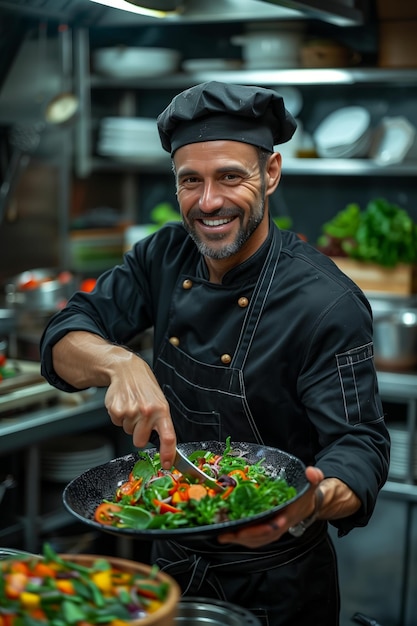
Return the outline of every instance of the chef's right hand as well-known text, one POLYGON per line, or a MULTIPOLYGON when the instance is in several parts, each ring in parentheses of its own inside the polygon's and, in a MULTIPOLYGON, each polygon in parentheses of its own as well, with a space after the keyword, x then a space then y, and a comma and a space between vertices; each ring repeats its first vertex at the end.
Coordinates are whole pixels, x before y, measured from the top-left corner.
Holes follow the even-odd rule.
POLYGON ((170 413, 169 405, 151 369, 147 363, 133 352, 126 351, 126 358, 122 360, 118 359, 111 368, 110 382, 105 398, 105 405, 112 421, 116 426, 120 426, 128 434, 133 436, 133 444, 139 448, 145 447, 151 436, 152 431, 157 431, 160 441, 160 456, 162 467, 169 469, 173 465, 175 453, 176 436, 170 413))

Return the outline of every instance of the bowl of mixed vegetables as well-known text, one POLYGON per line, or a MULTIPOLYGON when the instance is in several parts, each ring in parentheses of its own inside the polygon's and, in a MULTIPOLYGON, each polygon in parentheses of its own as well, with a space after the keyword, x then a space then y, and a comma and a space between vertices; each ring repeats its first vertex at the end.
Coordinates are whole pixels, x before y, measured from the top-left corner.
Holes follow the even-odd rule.
POLYGON ((310 487, 305 475, 305 465, 297 458, 279 449, 251 443, 239 442, 231 444, 229 437, 226 442, 210 441, 179 444, 179 449, 198 467, 224 488, 219 492, 172 468, 166 471, 161 468, 159 454, 156 449, 143 450, 114 460, 86 471, 69 483, 64 490, 63 499, 66 508, 81 521, 96 528, 112 533, 147 539, 185 536, 189 539, 195 538, 199 540, 230 530, 263 521, 273 516, 281 509, 301 496, 310 487))
POLYGON ((0 625, 5 626, 43 626, 47 624, 55 626, 74 625, 91 626, 95 624, 106 626, 174 626, 180 594, 179 586, 172 578, 155 567, 120 558, 94 555, 58 555, 49 544, 44 544, 42 555, 28 555, 20 553, 0 561, 0 625))

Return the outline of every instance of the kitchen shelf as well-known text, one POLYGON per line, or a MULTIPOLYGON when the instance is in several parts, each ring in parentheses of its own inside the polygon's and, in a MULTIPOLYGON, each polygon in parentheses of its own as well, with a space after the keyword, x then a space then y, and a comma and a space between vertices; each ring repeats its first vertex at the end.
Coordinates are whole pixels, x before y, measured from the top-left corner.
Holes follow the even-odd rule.
MULTIPOLYGON (((417 86, 417 69, 365 67, 343 68, 299 68, 268 70, 249 70, 245 69, 225 71, 183 72, 158 77, 113 78, 90 73, 90 47, 88 31, 80 28, 76 33, 76 61, 75 65, 78 94, 82 111, 76 131, 77 142, 76 167, 78 176, 85 179, 94 171, 108 171, 134 173, 168 173, 172 170, 169 157, 151 162, 145 158, 130 162, 98 158, 94 154, 91 136, 91 122, 92 118, 91 103, 93 92, 103 90, 119 90, 123 92, 172 90, 179 91, 198 83, 212 80, 269 86, 350 85, 366 85, 417 86)), ((397 165, 380 166, 369 159, 306 159, 283 159, 283 173, 287 175, 347 176, 404 177, 415 176, 417 169, 417 161, 407 161, 397 165)))
POLYGON ((90 76, 90 87, 94 89, 162 89, 183 89, 198 83, 212 80, 246 84, 271 85, 322 85, 384 84, 417 85, 417 69, 354 68, 294 68, 292 69, 268 70, 253 70, 209 71, 190 73, 181 73, 153 78, 135 78, 127 79, 111 78, 95 75, 90 76))
MULTIPOLYGON (((327 176, 331 175, 346 176, 365 176, 386 177, 415 176, 417 172, 417 161, 411 161, 396 165, 382 166, 375 163, 370 159, 339 159, 317 158, 290 158, 284 157, 282 171, 284 175, 308 175, 327 176)), ((167 152, 166 158, 154 160, 144 157, 139 157, 132 160, 120 160, 108 158, 92 157, 91 166, 94 171, 135 172, 139 171, 143 173, 171 173, 171 161, 167 152)))

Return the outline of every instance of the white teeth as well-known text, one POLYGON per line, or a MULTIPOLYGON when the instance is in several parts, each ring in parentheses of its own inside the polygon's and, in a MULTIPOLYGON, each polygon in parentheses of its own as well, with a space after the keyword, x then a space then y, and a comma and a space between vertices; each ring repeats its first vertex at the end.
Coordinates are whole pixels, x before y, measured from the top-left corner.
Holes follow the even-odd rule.
POLYGON ((229 223, 229 222, 233 220, 229 219, 218 219, 212 220, 214 219, 210 220, 202 220, 203 224, 207 226, 218 226, 229 223))

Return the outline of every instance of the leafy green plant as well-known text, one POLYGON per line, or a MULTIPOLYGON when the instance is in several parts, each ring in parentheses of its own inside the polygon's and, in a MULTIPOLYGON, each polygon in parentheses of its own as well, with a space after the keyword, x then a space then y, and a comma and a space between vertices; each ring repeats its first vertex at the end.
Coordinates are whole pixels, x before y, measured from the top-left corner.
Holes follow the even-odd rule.
POLYGON ((406 210, 381 198, 371 200, 362 212, 358 204, 352 203, 339 213, 330 221, 325 223, 322 228, 322 233, 317 242, 318 248, 325 253, 334 256, 346 256, 361 261, 373 262, 386 267, 393 267, 400 263, 411 264, 417 263, 417 226, 406 210))

